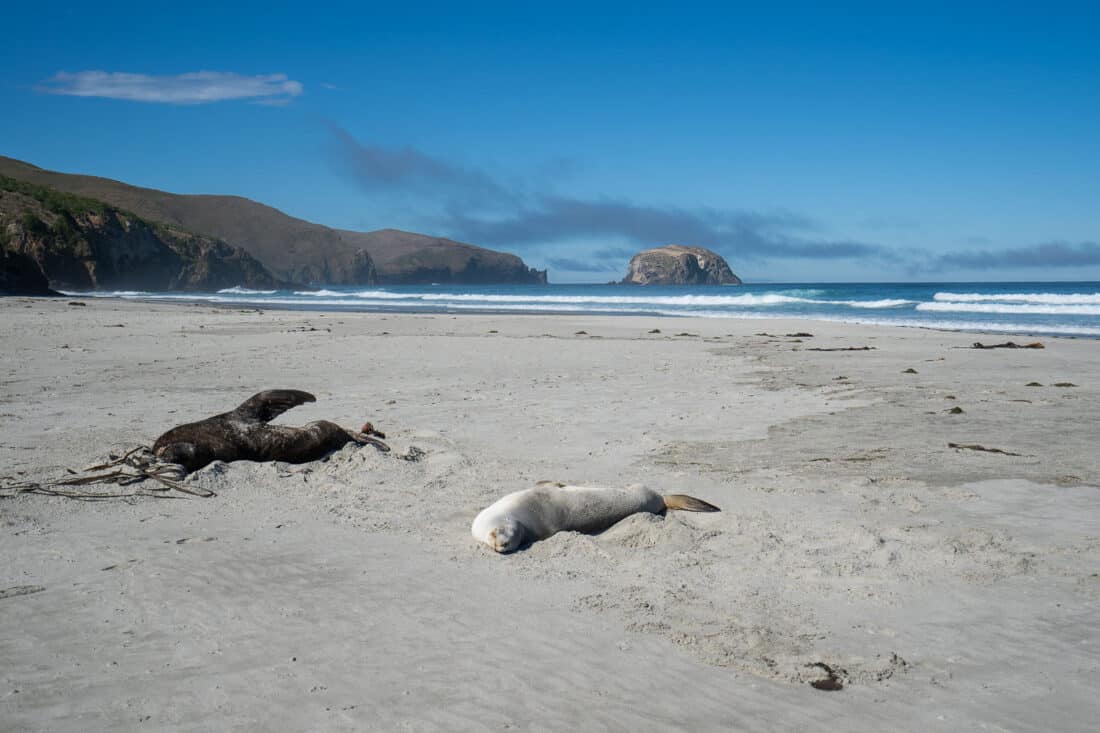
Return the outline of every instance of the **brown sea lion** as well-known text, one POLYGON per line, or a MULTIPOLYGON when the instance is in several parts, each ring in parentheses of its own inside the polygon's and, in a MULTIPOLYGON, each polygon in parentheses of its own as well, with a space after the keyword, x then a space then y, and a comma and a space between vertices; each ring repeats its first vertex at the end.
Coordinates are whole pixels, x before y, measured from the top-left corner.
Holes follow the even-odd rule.
POLYGON ((269 422, 293 407, 317 400, 313 395, 302 390, 265 390, 251 397, 234 410, 199 421, 178 426, 161 435, 153 445, 153 453, 163 461, 182 465, 189 472, 197 470, 216 460, 280 461, 298 463, 313 461, 349 443, 370 444, 383 451, 390 451, 389 446, 372 436, 385 437, 367 424, 364 432, 357 433, 325 420, 312 422, 302 427, 270 425, 269 422))

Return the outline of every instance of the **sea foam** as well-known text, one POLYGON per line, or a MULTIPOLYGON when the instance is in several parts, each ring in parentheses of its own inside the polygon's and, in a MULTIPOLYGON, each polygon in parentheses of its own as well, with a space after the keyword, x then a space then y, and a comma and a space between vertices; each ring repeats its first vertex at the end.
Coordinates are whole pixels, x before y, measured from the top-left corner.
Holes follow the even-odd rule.
POLYGON ((1100 302, 1096 305, 1054 304, 1012 303, 964 302, 944 302, 938 301, 918 304, 915 310, 922 311, 983 313, 1050 315, 1075 315, 1079 316, 1100 315, 1100 302))
POLYGON ((1030 293, 992 293, 994 294, 938 292, 932 298, 936 301, 946 301, 963 303, 986 302, 1004 302, 1042 304, 1100 304, 1100 293, 1086 294, 1030 293))
POLYGON ((220 294, 249 295, 270 295, 275 294, 278 290, 262 290, 250 289, 239 286, 229 287, 216 291, 220 294))

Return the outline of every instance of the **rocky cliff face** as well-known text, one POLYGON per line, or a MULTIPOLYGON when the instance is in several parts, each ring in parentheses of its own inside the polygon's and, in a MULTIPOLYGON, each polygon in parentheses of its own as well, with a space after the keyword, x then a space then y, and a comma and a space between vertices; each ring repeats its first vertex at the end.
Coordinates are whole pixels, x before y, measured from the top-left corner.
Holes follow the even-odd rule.
MULTIPOLYGON (((272 288, 284 285, 246 252, 215 239, 148 222, 99 202, 0 177, 0 246, 14 262, 31 260, 53 289, 92 290, 213 290, 240 285, 255 288, 272 288)), ((25 266, 20 280, 30 282, 25 266)))
POLYGON ((0 244, 0 296, 32 296, 36 297, 61 295, 49 287, 49 282, 35 261, 29 256, 6 249, 0 244))
POLYGON ((741 285, 741 280, 734 274, 724 259, 716 253, 705 248, 676 245, 667 246, 646 250, 635 255, 631 260, 628 273, 622 282, 626 284, 651 285, 741 285))

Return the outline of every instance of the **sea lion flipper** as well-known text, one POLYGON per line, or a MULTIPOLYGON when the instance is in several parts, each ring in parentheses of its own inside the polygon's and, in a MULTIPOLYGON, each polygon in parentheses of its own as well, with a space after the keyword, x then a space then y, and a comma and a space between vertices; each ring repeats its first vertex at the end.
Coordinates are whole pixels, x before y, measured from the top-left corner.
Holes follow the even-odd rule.
POLYGON ((237 407, 232 413, 233 416, 248 422, 258 422, 265 423, 269 422, 288 410, 299 405, 317 401, 312 394, 299 390, 277 389, 279 390, 267 390, 256 394, 237 407))
POLYGON ((700 499, 686 495, 673 494, 663 496, 665 508, 669 510, 677 510, 701 512, 717 512, 721 511, 719 508, 700 499))
POLYGON ((387 444, 376 438, 369 435, 364 432, 357 435, 349 432, 348 435, 353 441, 360 445, 372 445, 382 452, 390 452, 391 448, 387 444))

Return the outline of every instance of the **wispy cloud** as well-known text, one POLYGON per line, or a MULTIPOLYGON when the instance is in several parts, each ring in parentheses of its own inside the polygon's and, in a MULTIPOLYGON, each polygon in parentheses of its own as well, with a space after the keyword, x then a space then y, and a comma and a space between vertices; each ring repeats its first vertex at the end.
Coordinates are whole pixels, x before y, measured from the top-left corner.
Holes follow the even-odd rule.
POLYGON ((369 192, 420 196, 435 203, 440 210, 432 222, 450 237, 489 246, 517 249, 554 243, 591 241, 596 245, 583 262, 575 257, 556 257, 557 266, 575 271, 605 271, 610 261, 622 263, 639 247, 676 243, 705 246, 737 260, 787 258, 832 259, 876 257, 890 259, 890 254, 877 245, 851 241, 834 241, 806 235, 817 229, 817 222, 796 213, 644 205, 621 199, 585 199, 556 195, 549 187, 526 180, 503 182, 478 169, 460 166, 411 147, 395 149, 360 142, 345 130, 332 124, 338 163, 369 192))
POLYGON ((1093 242, 1070 243, 1064 242, 1049 242, 1031 246, 1001 250, 981 250, 948 254, 934 258, 929 264, 928 269, 935 271, 958 269, 993 270, 1004 269, 1049 267, 1056 268, 1083 267, 1100 265, 1100 244, 1093 242))
POLYGON ((284 104, 303 93, 303 85, 282 74, 247 76, 231 72, 199 71, 170 76, 157 76, 142 74, 91 70, 75 72, 58 72, 38 89, 50 94, 172 104, 199 104, 230 100, 250 100, 268 104, 284 104))
MULTIPOLYGON (((746 259, 791 258, 839 259, 883 255, 878 246, 856 242, 801 239, 788 231, 805 223, 802 217, 709 209, 694 210, 640 205, 617 200, 589 200, 543 195, 527 205, 502 218, 480 218, 452 209, 441 222, 449 225, 456 237, 496 246, 519 246, 544 242, 585 239, 601 242, 612 239, 648 246, 676 243, 705 246, 746 259)), ((621 256, 621 250, 612 250, 614 256, 621 256)))
POLYGON ((547 265, 553 269, 571 272, 598 273, 608 273, 615 272, 621 269, 617 264, 604 259, 588 260, 566 257, 549 257, 546 261, 547 265))
POLYGON ((514 194, 480 170, 460 166, 429 155, 408 146, 396 149, 359 142, 344 129, 331 124, 330 128, 336 144, 336 158, 342 168, 359 184, 373 193, 384 192, 409 193, 443 199, 454 204, 488 206, 501 204, 510 205, 514 202, 514 194))

